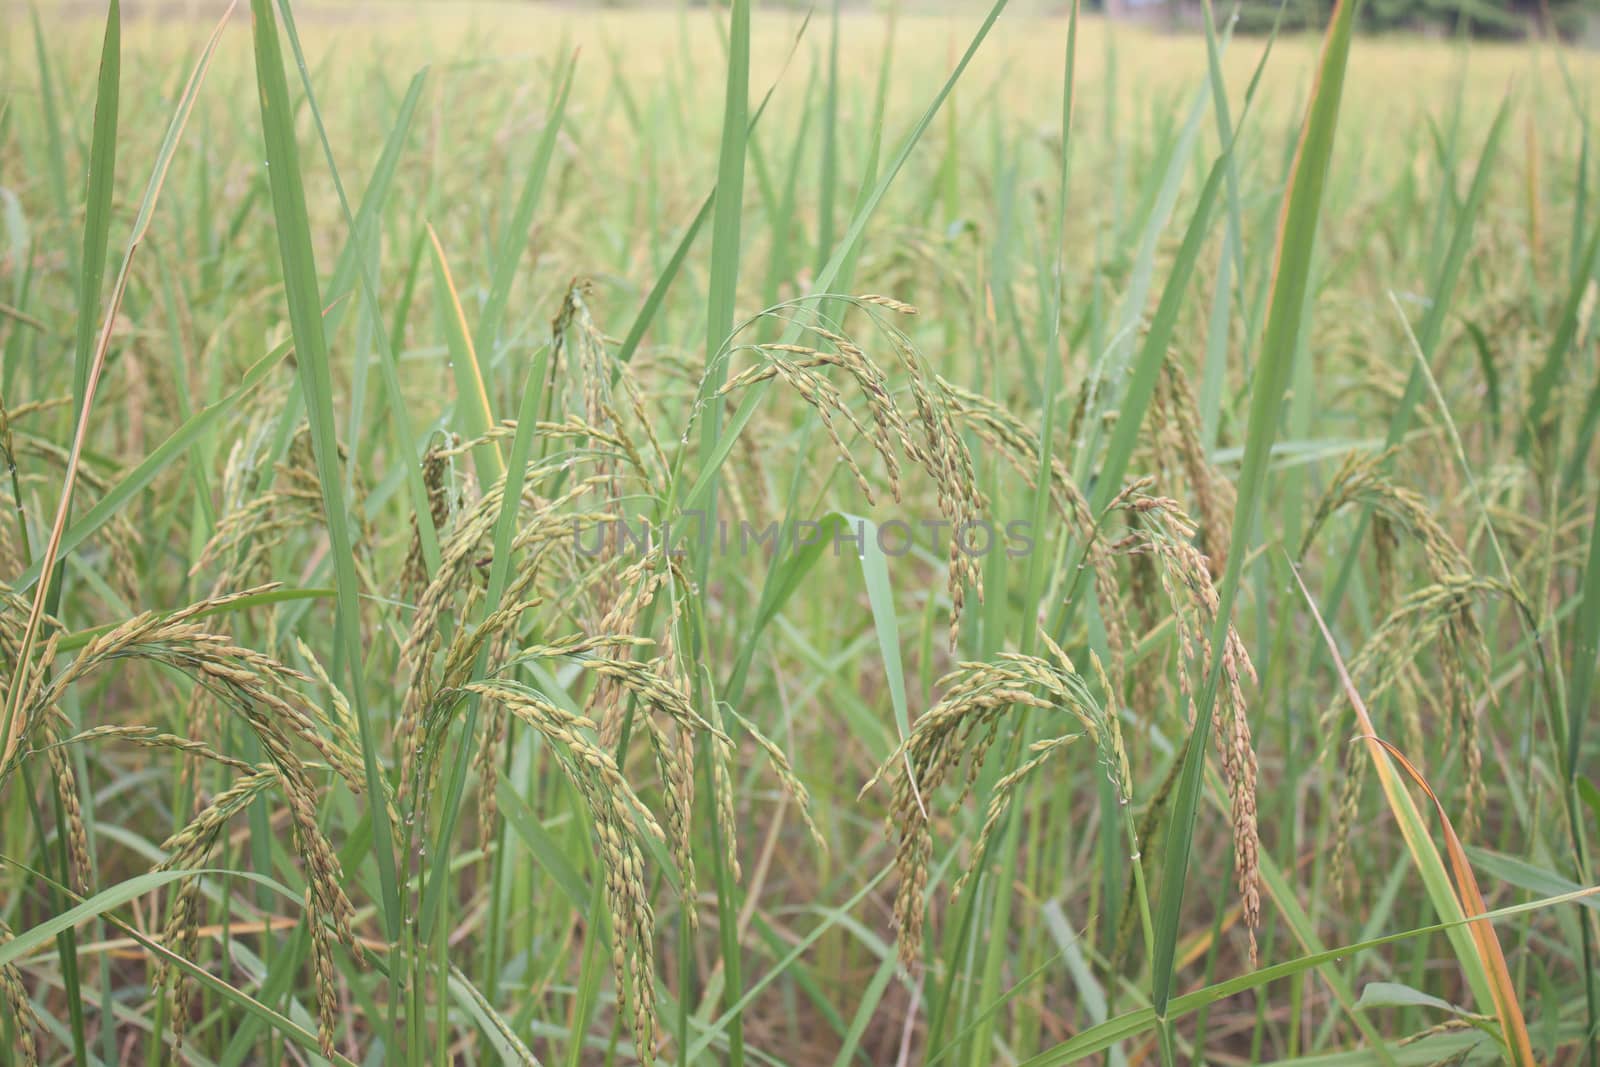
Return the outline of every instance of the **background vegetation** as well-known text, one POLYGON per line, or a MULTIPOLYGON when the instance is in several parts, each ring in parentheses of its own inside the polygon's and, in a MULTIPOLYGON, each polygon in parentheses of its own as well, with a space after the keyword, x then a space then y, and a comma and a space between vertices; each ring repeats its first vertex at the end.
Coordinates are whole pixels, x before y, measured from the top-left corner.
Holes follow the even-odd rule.
MULTIPOLYGON (((1444 4, 1426 0, 1378 0, 1364 7, 1359 25, 1370 33, 1403 32, 1442 36, 1459 34, 1491 39, 1520 39, 1556 36, 1569 41, 1585 40, 1593 44, 1593 25, 1596 7, 1592 0, 1559 0, 1530 3, 1489 0, 1444 4)), ((1313 28, 1325 25, 1332 6, 1311 0, 1304 3, 1285 5, 1280 18, 1277 5, 1257 3, 1242 6, 1240 26, 1245 32, 1268 33, 1274 25, 1292 28, 1313 28)), ((1181 5, 1167 9, 1168 20, 1182 26, 1189 13, 1181 5)))
POLYGON ((5 1062, 678 1063, 1593 1062, 1597 1032, 1593 681, 1600 616, 1594 439, 1600 408, 1590 121, 1594 59, 1556 48, 1353 38, 1357 5, 1342 6, 1321 37, 1232 38, 1228 13, 1187 39, 1030 12, 925 17, 729 10, 601 15, 492 8, 411 11, 373 22, 258 0, 218 24, 34 15, 0 28, 1 396, 0 994, 5 1062), (586 549, 605 522, 693 525, 692 510, 738 523, 817 522, 815 545, 742 553, 707 541, 586 549), (875 527, 1028 521, 1032 553, 881 552, 875 527))

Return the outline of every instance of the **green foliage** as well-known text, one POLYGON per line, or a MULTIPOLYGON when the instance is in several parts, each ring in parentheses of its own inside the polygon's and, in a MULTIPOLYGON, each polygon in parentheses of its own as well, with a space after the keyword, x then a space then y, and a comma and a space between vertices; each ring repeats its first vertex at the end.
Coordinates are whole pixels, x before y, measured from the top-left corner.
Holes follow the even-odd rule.
MULTIPOLYGON (((1458 34, 1495 39, 1519 39, 1554 35, 1570 41, 1586 35, 1600 10, 1597 0, 1367 0, 1359 22, 1361 30, 1371 33, 1399 33, 1445 36, 1458 34)), ((1282 28, 1288 31, 1315 30, 1325 26, 1333 5, 1327 0, 1284 0, 1282 7, 1282 28)), ((1249 0, 1240 6, 1239 29, 1246 33, 1268 33, 1279 15, 1279 4, 1268 0, 1249 0)))

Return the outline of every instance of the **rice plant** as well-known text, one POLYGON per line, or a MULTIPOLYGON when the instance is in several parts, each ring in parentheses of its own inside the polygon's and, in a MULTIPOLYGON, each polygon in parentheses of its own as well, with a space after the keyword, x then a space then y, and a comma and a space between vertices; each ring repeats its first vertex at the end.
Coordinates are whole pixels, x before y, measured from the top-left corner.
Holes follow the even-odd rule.
POLYGON ((1568 44, 1362 36, 1360 0, 1341 0, 1313 33, 1202 5, 1192 34, 1162 34, 1066 6, 931 12, 728 7, 621 10, 207 2, 175 7, 9 8, 0 34, 0 1063, 679 1064, 1596 1063, 1600 1036, 1594 673, 1600 650, 1600 356, 1590 110, 1600 62, 1568 44))

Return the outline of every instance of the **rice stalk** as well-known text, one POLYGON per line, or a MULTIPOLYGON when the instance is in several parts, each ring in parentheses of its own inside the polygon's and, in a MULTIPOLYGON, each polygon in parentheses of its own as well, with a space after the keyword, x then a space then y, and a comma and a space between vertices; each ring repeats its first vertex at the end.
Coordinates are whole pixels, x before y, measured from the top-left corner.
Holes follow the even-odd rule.
MULTIPOLYGON (((1177 501, 1140 492, 1127 493, 1125 507, 1137 523, 1126 550, 1150 552, 1171 607, 1179 651, 1177 671, 1180 691, 1192 721, 1198 689, 1218 654, 1209 640, 1220 606, 1211 563, 1194 544, 1197 527, 1177 501)), ((1236 878, 1253 966, 1257 958, 1256 932, 1260 922, 1260 876, 1257 822, 1257 766, 1244 687, 1257 681, 1253 664, 1238 632, 1230 623, 1220 655, 1222 672, 1216 708, 1217 726, 1214 736, 1223 776, 1229 795, 1236 878)))
MULTIPOLYGON (((1468 704, 1467 714, 1453 720, 1462 729, 1458 741, 1467 771, 1468 810, 1483 800, 1482 768, 1472 698, 1467 690, 1466 665, 1487 684, 1489 667, 1486 650, 1480 659, 1473 650, 1483 647, 1483 637, 1472 621, 1472 604, 1487 596, 1508 596, 1512 593, 1501 581, 1462 574, 1448 577, 1406 595, 1376 627, 1347 666, 1351 678, 1367 695, 1369 706, 1400 683, 1430 649, 1440 654, 1441 703, 1446 710, 1468 704), (1473 658, 1464 662, 1462 649, 1473 658)), ((1337 879, 1350 869, 1349 839, 1359 816, 1359 794, 1368 760, 1346 760, 1338 809, 1332 867, 1337 879)), ((1319 729, 1322 737, 1334 737, 1342 703, 1336 699, 1324 711, 1319 729)))
MULTIPOLYGON (((1084 547, 1084 559, 1094 577, 1096 604, 1105 629, 1107 646, 1111 659, 1108 672, 1114 687, 1107 692, 1121 692, 1130 640, 1123 586, 1117 568, 1115 547, 1107 542, 1101 525, 1065 463, 1051 456, 1048 498, 1058 520, 1084 547)), ((1029 490, 1036 491, 1041 467, 1039 434, 999 403, 940 378, 939 384, 958 421, 998 454, 1021 477, 1029 490)))
MULTIPOLYGON (((867 312, 879 335, 889 343, 906 375, 913 400, 914 418, 904 413, 894 399, 886 372, 860 346, 820 319, 822 314, 800 300, 769 309, 745 323, 741 330, 767 318, 777 318, 814 343, 734 344, 725 355, 751 354, 760 361, 728 379, 714 399, 767 380, 781 380, 816 413, 867 502, 876 500, 872 485, 838 427, 841 422, 867 441, 885 464, 892 498, 901 499, 900 456, 921 467, 936 489, 937 509, 955 531, 980 517, 986 504, 976 485, 972 458, 954 423, 954 406, 942 382, 926 365, 909 338, 878 311, 879 307, 902 315, 915 313, 910 305, 875 294, 871 297, 833 298, 867 312), (867 405, 871 426, 860 419, 825 372, 839 369, 853 382, 867 405)), ((960 549, 959 537, 950 538, 947 585, 952 607, 948 633, 949 646, 954 650, 968 587, 982 602, 982 575, 974 559, 960 549)))
MULTIPOLYGON (((473 682, 437 693, 422 721, 422 747, 426 755, 417 760, 419 771, 430 766, 448 725, 450 709, 463 698, 474 695, 493 702, 544 737, 566 777, 585 802, 593 819, 604 873, 605 890, 614 943, 613 966, 619 998, 631 1007, 633 1033, 640 1058, 649 1063, 653 1058, 655 1024, 653 915, 639 841, 643 833, 665 842, 666 836, 658 822, 630 787, 609 754, 597 744, 597 726, 588 718, 561 709, 534 690, 519 683, 499 679, 473 682)), ((418 786, 417 794, 426 795, 426 786, 418 786)))
POLYGON ((1219 580, 1225 568, 1228 539, 1232 528, 1235 497, 1232 485, 1210 462, 1201 440, 1201 421, 1188 381, 1170 353, 1163 365, 1152 400, 1151 420, 1156 428, 1154 443, 1158 482, 1166 486, 1185 486, 1190 497, 1190 510, 1198 531, 1199 546, 1206 556, 1213 581, 1219 580))
MULTIPOLYGON (((1069 714, 1095 741, 1102 765, 1124 797, 1128 786, 1120 779, 1127 762, 1119 730, 1113 731, 1106 713, 1064 652, 1052 644, 1051 659, 1006 652, 989 662, 964 662, 938 682, 943 697, 915 721, 910 736, 885 760, 862 790, 863 795, 881 780, 887 781, 891 792, 886 827, 897 842, 894 863, 898 878, 894 914, 901 965, 912 970, 920 959, 926 916, 927 881, 932 851, 930 819, 921 797, 931 796, 964 765, 968 768, 951 809, 958 807, 971 790, 1002 718, 1015 709, 1029 707, 1069 714)), ((998 785, 984 826, 991 832, 1016 786, 1070 738, 1065 734, 1043 744, 1032 758, 998 785)), ((983 859, 981 847, 975 849, 961 885, 983 859)), ((981 833, 979 846, 987 846, 988 837, 981 833)))
MULTIPOLYGON (((1455 544, 1417 492, 1395 484, 1384 472, 1393 451, 1374 454, 1354 453, 1348 457, 1324 495, 1303 538, 1300 551, 1302 559, 1330 518, 1340 510, 1357 505, 1372 512, 1379 585, 1389 614, 1351 663, 1352 676, 1368 690, 1372 702, 1405 676, 1415 657, 1433 644, 1439 661, 1440 700, 1446 720, 1453 723, 1467 773, 1463 829, 1470 836, 1476 832, 1486 801, 1473 678, 1479 679, 1490 701, 1488 640, 1473 614, 1471 594, 1455 598, 1441 591, 1471 584, 1472 567, 1464 552, 1455 544), (1415 545, 1420 552, 1423 568, 1432 586, 1396 599, 1399 580, 1395 573, 1395 552, 1403 542, 1415 545), (1398 647, 1381 647, 1376 642, 1395 639, 1408 624, 1417 624, 1398 647), (1419 613, 1441 612, 1437 618, 1421 622, 1419 613), (1394 654, 1403 648, 1414 658, 1408 661, 1394 654), (1434 645, 1429 635, 1437 633, 1445 639, 1434 645)), ((1407 722, 1408 734, 1421 736, 1421 725, 1407 722)), ((1341 820, 1339 855, 1349 826, 1341 820)), ((1343 799, 1340 810, 1348 816, 1354 801, 1343 799)))
MULTIPOLYGON (((41 1027, 18 968, 13 964, 0 965, 0 995, 12 1019, 18 1062, 24 1067, 38 1067, 39 1061, 36 1034, 41 1027)), ((0 916, 0 946, 13 941, 14 933, 4 919, 0 916)))

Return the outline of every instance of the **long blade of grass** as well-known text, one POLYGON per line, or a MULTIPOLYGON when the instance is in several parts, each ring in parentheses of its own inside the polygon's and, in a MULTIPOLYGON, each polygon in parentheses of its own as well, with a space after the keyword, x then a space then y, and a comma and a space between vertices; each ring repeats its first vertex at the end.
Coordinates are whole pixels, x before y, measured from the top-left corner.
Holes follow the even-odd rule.
MULTIPOLYGON (((729 19, 728 61, 715 201, 712 214, 711 254, 706 313, 705 356, 711 396, 726 382, 727 362, 719 357, 733 329, 739 275, 741 223, 746 159, 749 140, 750 0, 732 0, 729 19)), ((737 1006, 741 985, 741 954, 738 915, 728 854, 731 843, 718 843, 713 856, 723 974, 723 995, 730 1012, 726 1025, 729 1064, 741 1067, 744 1061, 743 1017, 737 1006)), ((722 433, 723 404, 713 403, 702 425, 701 447, 704 453, 715 453, 722 433)), ((717 479, 712 474, 703 520, 708 531, 716 526, 718 510, 717 479)), ((703 586, 709 582, 711 537, 704 537, 695 572, 703 586)))
POLYGON ((1092 509, 1097 515, 1122 488, 1125 471, 1139 441, 1143 419, 1151 400, 1175 330, 1181 305, 1193 276, 1200 251, 1209 232, 1215 202, 1226 172, 1225 162, 1231 157, 1231 149, 1217 159, 1208 176, 1140 352, 1130 368, 1131 373, 1099 474, 1092 509))
MULTIPOLYGON (((379 765, 376 734, 366 706, 359 590, 333 412, 332 379, 293 119, 276 22, 269 0, 252 0, 256 76, 282 270, 301 384, 310 418, 314 456, 319 475, 338 594, 337 624, 349 676, 348 694, 355 714, 368 796, 377 799, 387 795, 386 782, 379 765)), ((400 895, 393 835, 386 804, 375 801, 370 807, 374 830, 372 846, 378 866, 386 934, 392 944, 400 935, 400 895)))
MULTIPOLYGON (((1151 186, 1149 206, 1138 239, 1128 290, 1122 299, 1113 340, 1096 361, 1091 373, 1091 416, 1117 406, 1120 426, 1131 411, 1142 418, 1142 407, 1131 398, 1117 393, 1132 358, 1132 340, 1143 320, 1154 279, 1157 244, 1170 219, 1198 136, 1200 122, 1205 110, 1207 90, 1203 88, 1195 94, 1179 136, 1170 149, 1158 183, 1151 186)), ((1082 482, 1088 480, 1087 466, 1100 451, 1099 445, 1104 419, 1092 417, 1081 420, 1079 439, 1075 444, 1077 475, 1082 482)), ((1170 273, 1162 297, 1175 290, 1182 296, 1190 277, 1175 270, 1170 273)), ((1102 483, 1113 481, 1101 475, 1102 483)))
MULTIPOLYGON (((120 882, 21 932, 0 947, 0 967, 9 965, 25 957, 54 938, 57 934, 107 913, 151 892, 185 879, 209 875, 246 879, 274 890, 291 901, 301 901, 301 896, 272 879, 259 874, 218 869, 169 869, 149 872, 120 882)), ((20 868, 14 861, 7 859, 0 862, 20 868)))
MULTIPOLYGON (((1339 0, 1330 23, 1283 210, 1270 309, 1252 394, 1231 542, 1209 648, 1223 649, 1247 550, 1264 487, 1267 463, 1277 430, 1281 404, 1299 342, 1317 225, 1333 147, 1358 0, 1339 0)), ((1175 976, 1175 955, 1204 763, 1223 661, 1216 655, 1195 710, 1194 738, 1185 756, 1167 836, 1153 956, 1152 1006, 1164 1019, 1175 976)))
MULTIPOLYGON (((152 957, 184 971, 186 975, 241 1009, 247 1017, 258 1018, 314 1055, 320 1055, 318 1036, 158 942, 146 937, 137 927, 113 915, 111 911, 139 897, 185 879, 209 875, 253 882, 298 905, 304 898, 273 879, 251 872, 203 868, 155 871, 131 878, 81 901, 77 905, 29 929, 0 948, 0 966, 9 965, 54 936, 95 918, 101 918, 123 931, 152 957)), ((0 863, 14 866, 29 876, 49 881, 44 875, 0 856, 0 863)), ((345 1067, 355 1067, 354 1062, 339 1054, 332 1061, 345 1067)), ((70 890, 58 884, 52 887, 64 893, 70 890)))
MULTIPOLYGON (((843 515, 846 523, 855 527, 859 541, 859 559, 878 646, 888 688, 899 742, 904 744, 910 733, 909 711, 900 646, 898 624, 886 558, 880 546, 877 526, 861 516, 843 515)), ((920 808, 923 804, 908 753, 903 757, 913 793, 920 808)))
MULTIPOLYGON (((442 246, 432 224, 425 224, 435 271, 435 293, 451 356, 450 361, 457 387, 455 414, 467 439, 482 438, 495 424, 485 378, 457 290, 442 246)), ((504 477, 507 468, 496 441, 482 441, 472 450, 481 484, 492 485, 504 477)))
POLYGON ((524 1067, 539 1067, 540 1062, 517 1034, 511 1024, 500 1014, 460 968, 452 964, 449 969, 448 988, 455 1001, 475 1019, 503 1064, 520 1064, 524 1067))
MULTIPOLYGON (((712 214, 712 242, 706 318, 705 358, 712 396, 726 380, 727 363, 718 357, 733 328, 740 258, 740 238, 745 165, 748 141, 748 89, 750 54, 750 16, 748 0, 734 0, 730 10, 730 37, 723 123, 717 175, 717 194, 712 214)), ((702 446, 708 451, 715 450, 722 428, 722 405, 713 403, 702 427, 702 446)), ((708 487, 706 522, 714 525, 716 514, 716 479, 708 487)), ((700 570, 704 574, 705 559, 702 555, 700 570)))
MULTIPOLYGON (((78 267, 73 373, 73 418, 82 421, 85 412, 91 366, 95 356, 95 332, 109 244, 121 84, 121 12, 119 0, 111 0, 107 10, 98 75, 86 194, 82 253, 78 267)), ((76 1063, 87 1063, 86 1039, 74 932, 64 931, 59 940, 59 955, 76 1063)), ((45 610, 56 614, 63 591, 64 562, 61 558, 44 592, 45 610)), ((61 504, 70 520, 72 480, 69 476, 61 504)), ((0 737, 9 742, 10 728, 0 729, 0 737)), ((66 880, 67 861, 63 852, 61 875, 66 880)))
MULTIPOLYGON (((39 92, 42 116, 47 138, 47 165, 56 208, 63 223, 70 225, 72 211, 68 199, 68 181, 60 115, 44 29, 37 5, 30 5, 30 10, 36 57, 39 73, 39 92)), ((79 269, 82 264, 72 263, 73 270, 79 269)))
POLYGON ((825 89, 822 105, 821 149, 818 155, 818 185, 819 193, 816 268, 822 269, 834 245, 834 223, 836 192, 838 177, 839 57, 841 0, 834 0, 831 10, 825 89))
MULTIPOLYGON (((1478 920, 1469 925, 1481 962, 1490 979, 1494 1008, 1500 1022, 1504 1041, 1515 1063, 1531 1067, 1535 1062, 1523 1012, 1512 981, 1501 946, 1488 920, 1478 920)), ((1483 914, 1487 908, 1461 842, 1443 805, 1419 770, 1392 743, 1370 735, 1366 740, 1371 744, 1381 747, 1423 791, 1433 803, 1439 815, 1462 911, 1467 914, 1483 914)), ((1347 686, 1347 693, 1353 701, 1359 698, 1343 673, 1340 678, 1347 686)))
MULTIPOLYGON (((1056 162, 1059 172, 1053 244, 1055 251, 1049 296, 1049 324, 1044 346, 1043 403, 1039 462, 1030 513, 1033 530, 1043 530, 1051 503, 1049 489, 1053 476, 1052 466, 1055 454, 1056 412, 1062 367, 1068 357, 1061 339, 1060 329, 1064 306, 1066 235, 1079 17, 1079 0, 1074 0, 1070 11, 1065 52, 1061 112, 1061 142, 1056 162)), ((1047 553, 1041 551, 1030 554, 1024 585, 1025 605, 1041 605, 1049 577, 1045 565, 1047 553)), ((1022 650, 1030 653, 1036 639, 1035 627, 1024 627, 1022 650)))
MULTIPOLYGON (((387 419, 398 453, 404 457, 416 457, 417 449, 396 367, 393 339, 401 334, 385 329, 376 280, 377 240, 380 219, 426 78, 426 66, 412 77, 358 210, 353 215, 314 89, 289 0, 277 1, 344 219, 350 236, 334 268, 325 296, 333 304, 350 289, 359 271, 361 291, 379 358, 380 376, 392 415, 387 419)), ((418 463, 405 462, 403 469, 427 575, 432 576, 439 566, 438 538, 418 463)), ((403 310, 397 312, 397 322, 404 322, 403 310)), ((400 304, 409 304, 409 294, 400 304)))
POLYGON ((93 351, 100 296, 108 251, 118 127, 121 45, 121 13, 119 0, 112 0, 108 5, 98 78, 85 206, 86 216, 78 281, 76 330, 74 346, 73 386, 74 416, 82 413, 93 351))
MULTIPOLYGON (((619 363, 630 362, 663 303, 666 295, 677 278, 692 246, 711 215, 716 196, 716 186, 702 200, 694 217, 690 220, 667 262, 652 285, 619 348, 617 358, 619 363)), ((760 104, 750 116, 746 136, 751 137, 773 96, 777 85, 805 34, 810 18, 809 12, 797 32, 787 57, 775 80, 768 88, 760 104)), ((613 372, 613 386, 620 376, 620 369, 613 372)))

